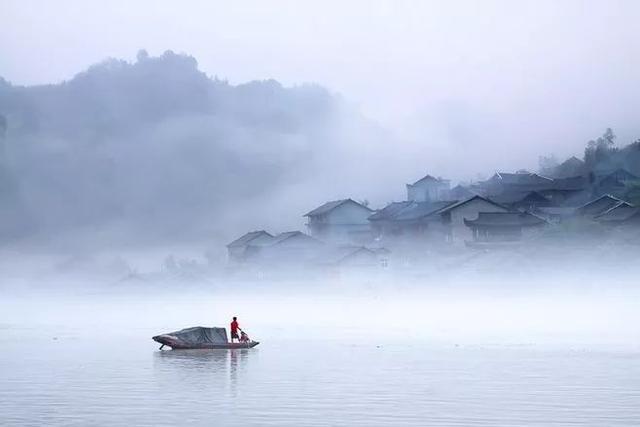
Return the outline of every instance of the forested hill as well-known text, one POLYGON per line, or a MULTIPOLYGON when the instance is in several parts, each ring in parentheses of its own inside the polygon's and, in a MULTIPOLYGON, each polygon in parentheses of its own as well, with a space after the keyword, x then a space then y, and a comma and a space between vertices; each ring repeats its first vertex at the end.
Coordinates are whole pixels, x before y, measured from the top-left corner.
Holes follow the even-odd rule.
POLYGON ((579 158, 574 156, 564 161, 560 162, 552 156, 540 158, 540 172, 551 177, 561 177, 599 175, 618 169, 624 169, 640 177, 640 140, 621 146, 617 144, 616 137, 612 129, 606 129, 602 136, 587 143, 583 155, 579 158))
POLYGON ((0 239, 38 235, 54 236, 68 231, 110 229, 162 238, 182 237, 224 229, 223 221, 249 215, 254 205, 242 205, 242 201, 251 200, 261 203, 284 182, 290 182, 312 173, 322 150, 331 152, 330 141, 340 142, 336 135, 337 123, 347 114, 339 98, 315 84, 286 88, 272 80, 236 85, 208 76, 199 70, 195 58, 169 51, 158 57, 150 57, 142 50, 134 63, 111 59, 94 66, 61 84, 21 87, 0 79, 0 140, 2 144, 0 167, 0 239))

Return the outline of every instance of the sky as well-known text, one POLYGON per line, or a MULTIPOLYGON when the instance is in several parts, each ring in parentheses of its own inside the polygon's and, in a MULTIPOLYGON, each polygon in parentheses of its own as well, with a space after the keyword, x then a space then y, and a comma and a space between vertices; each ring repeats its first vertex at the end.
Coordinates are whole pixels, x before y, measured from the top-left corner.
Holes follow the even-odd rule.
POLYGON ((640 2, 636 1, 403 1, 183 1, 60 1, 0 0, 0 75, 15 84, 28 85, 59 82, 108 57, 132 60, 142 47, 154 56, 168 49, 193 55, 204 72, 239 84, 248 80, 274 78, 287 85, 314 81, 341 95, 368 117, 391 129, 410 152, 437 152, 440 161, 452 163, 471 150, 477 158, 479 146, 488 148, 481 169, 517 167, 535 168, 540 154, 554 154, 561 158, 581 154, 585 143, 612 126, 623 144, 640 138, 640 82, 640 2))

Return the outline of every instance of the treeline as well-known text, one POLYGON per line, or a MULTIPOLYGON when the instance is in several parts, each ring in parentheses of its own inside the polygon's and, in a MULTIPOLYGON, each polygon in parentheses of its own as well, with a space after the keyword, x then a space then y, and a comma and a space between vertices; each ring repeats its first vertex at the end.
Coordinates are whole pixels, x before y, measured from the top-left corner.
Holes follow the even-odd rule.
POLYGON ((112 227, 141 239, 143 235, 186 238, 211 231, 231 216, 240 216, 251 207, 241 205, 243 200, 261 199, 277 190, 282 182, 289 182, 306 173, 312 174, 319 150, 329 150, 337 124, 346 113, 340 98, 315 84, 286 88, 272 79, 235 85, 200 72, 195 58, 169 51, 158 57, 151 57, 142 50, 134 63, 112 59, 94 66, 61 84, 21 87, 0 79, 0 240, 37 234, 54 236, 83 228, 90 231, 112 227))

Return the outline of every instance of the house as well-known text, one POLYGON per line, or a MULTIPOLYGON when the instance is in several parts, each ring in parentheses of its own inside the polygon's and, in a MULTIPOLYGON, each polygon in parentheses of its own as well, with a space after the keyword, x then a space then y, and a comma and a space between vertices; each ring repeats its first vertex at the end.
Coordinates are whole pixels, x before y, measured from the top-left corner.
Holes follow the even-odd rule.
POLYGON ((628 206, 632 205, 614 196, 609 194, 604 194, 606 195, 601 196, 596 199, 589 202, 577 208, 576 211, 577 214, 583 217, 589 218, 593 218, 622 203, 628 206))
POLYGON ((247 233, 227 245, 228 257, 229 261, 234 262, 243 262, 247 260, 248 252, 247 250, 250 244, 258 245, 265 244, 273 239, 274 236, 263 230, 249 232, 247 233))
POLYGON ((406 184, 407 194, 407 200, 410 201, 420 202, 441 201, 450 199, 450 181, 434 177, 430 175, 427 175, 412 184, 406 184))
POLYGON ((547 188, 551 188, 553 184, 553 179, 539 175, 535 173, 525 172, 514 173, 496 172, 491 178, 481 183, 482 188, 487 196, 492 196, 512 192, 518 192, 520 193, 534 191, 547 188))
POLYGON ((535 191, 530 191, 526 192, 509 192, 498 195, 492 197, 492 200, 512 210, 525 210, 529 211, 539 207, 547 207, 552 205, 551 201, 539 192, 535 191))
POLYGON ((559 178, 554 179, 551 184, 550 189, 561 190, 565 190, 582 191, 589 188, 591 184, 586 176, 579 175, 575 176, 559 178))
POLYGON ((578 207, 586 203, 593 198, 590 190, 570 189, 561 189, 553 188, 549 189, 538 190, 537 192, 547 199, 550 207, 578 207))
POLYGON ((603 225, 608 226, 613 226, 632 225, 636 226, 640 225, 640 208, 631 205, 625 202, 620 202, 620 203, 598 215, 594 216, 593 219, 603 225))
POLYGON ((451 200, 464 200, 472 197, 477 195, 473 188, 469 186, 470 187, 464 186, 459 184, 450 190, 449 196, 451 200))
POLYGON ((462 244, 473 237, 470 229, 465 224, 466 219, 470 220, 475 219, 482 213, 505 212, 509 212, 508 208, 488 198, 477 195, 464 200, 450 205, 438 212, 441 222, 446 227, 447 237, 448 241, 455 244, 462 244))
POLYGON ((319 252, 324 249, 324 243, 306 234, 299 231, 290 231, 281 233, 273 237, 271 241, 261 244, 254 245, 250 244, 247 250, 249 254, 250 258, 258 260, 259 262, 274 265, 290 263, 295 263, 300 266, 306 264, 311 260, 316 257, 319 252))
POLYGON ((323 243, 318 240, 299 231, 293 231, 281 233, 275 236, 263 230, 247 233, 234 241, 227 245, 229 261, 233 263, 276 264, 287 262, 303 262, 307 261, 316 255, 324 247, 323 243))
POLYGON ((444 242, 460 243, 471 237, 471 233, 464 223, 464 218, 471 219, 476 218, 480 212, 508 212, 507 208, 489 199, 477 195, 461 201, 435 202, 397 202, 387 205, 384 209, 369 217, 374 231, 379 239, 396 240, 432 240, 444 242))
POLYGON ((369 240, 371 236, 371 231, 368 219, 374 211, 366 206, 351 199, 344 199, 328 202, 309 212, 304 215, 308 220, 307 226, 312 236, 329 241, 346 242, 365 242, 369 240))
POLYGON ((521 240, 524 235, 528 235, 549 223, 542 218, 527 212, 481 212, 476 219, 471 220, 465 219, 465 224, 472 232, 473 242, 477 243, 494 242, 511 242, 521 240))
POLYGON ((340 246, 331 249, 324 254, 317 265, 338 268, 366 268, 381 267, 385 265, 386 254, 382 254, 375 250, 362 246, 340 246))
POLYGON ((584 161, 573 156, 559 165, 554 168, 553 173, 554 178, 563 178, 582 175, 585 175, 587 169, 584 161))
POLYGON ((596 187, 597 194, 604 194, 609 193, 619 195, 625 192, 628 185, 634 182, 640 182, 640 178, 624 169, 620 168, 598 177, 596 187))
POLYGON ((378 239, 397 240, 412 240, 429 238, 434 237, 438 239, 442 239, 442 227, 436 222, 431 220, 440 218, 430 216, 442 209, 455 203, 455 201, 434 201, 426 202, 406 201, 404 202, 395 202, 391 203, 381 210, 369 216, 372 231, 378 239))

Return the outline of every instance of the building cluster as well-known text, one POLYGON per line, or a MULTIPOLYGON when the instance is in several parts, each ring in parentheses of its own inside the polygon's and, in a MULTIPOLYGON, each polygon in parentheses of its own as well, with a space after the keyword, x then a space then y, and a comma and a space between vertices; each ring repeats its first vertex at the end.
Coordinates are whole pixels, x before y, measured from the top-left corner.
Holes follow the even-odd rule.
POLYGON ((327 202, 305 214, 308 234, 298 231, 273 235, 261 230, 248 233, 227 245, 230 261, 235 263, 264 262, 271 264, 284 260, 316 265, 386 265, 390 255, 397 250, 405 252, 410 248, 418 253, 426 247, 491 248, 512 247, 534 238, 555 225, 578 221, 610 227, 640 227, 640 208, 622 199, 630 186, 638 183, 640 179, 625 169, 618 169, 596 174, 552 178, 524 171, 513 173, 496 173, 487 180, 467 185, 458 185, 452 188, 449 180, 427 175, 414 183, 406 185, 407 200, 390 203, 377 211, 351 198, 327 202))

